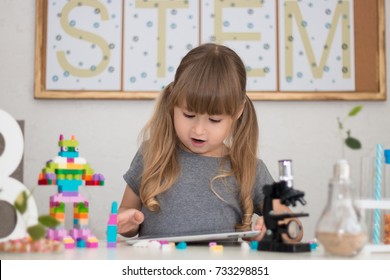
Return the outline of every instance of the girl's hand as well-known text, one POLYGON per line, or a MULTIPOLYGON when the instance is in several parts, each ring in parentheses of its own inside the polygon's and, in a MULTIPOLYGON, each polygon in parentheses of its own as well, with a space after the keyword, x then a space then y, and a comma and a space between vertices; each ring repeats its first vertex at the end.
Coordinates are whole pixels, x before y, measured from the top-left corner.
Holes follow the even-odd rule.
POLYGON ((250 241, 258 241, 262 240, 265 235, 267 230, 265 226, 263 217, 262 216, 258 216, 256 222, 253 228, 255 230, 260 230, 260 233, 256 236, 251 238, 245 239, 243 240, 250 241))
POLYGON ((122 235, 127 237, 131 237, 137 234, 138 232, 139 226, 144 220, 144 215, 141 211, 131 208, 133 209, 127 209, 119 212, 117 218, 118 233, 122 235))

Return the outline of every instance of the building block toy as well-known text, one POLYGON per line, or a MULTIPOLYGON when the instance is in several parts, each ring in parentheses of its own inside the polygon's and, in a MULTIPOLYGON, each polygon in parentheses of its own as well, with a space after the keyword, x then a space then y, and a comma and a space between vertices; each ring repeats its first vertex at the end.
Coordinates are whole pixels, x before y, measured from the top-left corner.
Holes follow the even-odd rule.
POLYGON ((67 249, 73 248, 76 246, 82 248, 94 248, 98 247, 98 241, 88 228, 89 210, 89 203, 79 192, 79 188, 83 183, 88 186, 104 186, 105 177, 101 174, 95 174, 93 170, 84 158, 79 157, 79 144, 74 135, 69 139, 64 139, 63 135, 60 135, 58 145, 60 149, 58 156, 53 159, 48 161, 39 176, 38 185, 57 185, 58 192, 50 197, 50 216, 56 219, 60 222, 59 227, 48 229, 47 236, 49 239, 62 241, 67 249), (73 228, 68 231, 65 228, 65 204, 73 204, 73 228))
POLYGON ((146 248, 153 249, 159 249, 157 250, 161 249, 162 245, 159 241, 155 240, 151 241, 147 241, 147 243, 148 243, 146 248))
POLYGON ((174 248, 175 248, 174 244, 173 246, 169 243, 163 243, 165 244, 161 244, 161 251, 164 252, 171 252, 173 247, 174 248))
POLYGON ((85 248, 86 246, 86 240, 85 240, 81 238, 77 238, 77 242, 76 243, 78 248, 85 248))
MULTIPOLYGON (((250 251, 251 249, 251 247, 248 242, 242 242, 241 245, 241 250, 245 252, 250 251)), ((257 246, 256 249, 257 251, 257 246)))
POLYGON ((107 234, 106 232, 107 238, 107 247, 110 248, 115 248, 117 244, 117 221, 118 207, 117 202, 113 201, 111 207, 111 211, 107 225, 107 234))
POLYGON ((95 236, 91 236, 87 238, 87 242, 86 244, 87 248, 97 248, 98 246, 98 240, 95 236))
POLYGON ((213 245, 215 246, 210 246, 209 248, 211 252, 222 252, 223 250, 223 245, 213 245))
POLYGON ((180 242, 176 245, 176 249, 181 250, 186 250, 187 246, 187 243, 185 242, 180 242))
POLYGON ((251 241, 250 244, 250 249, 253 250, 257 250, 259 245, 259 241, 251 241))
POLYGON ((55 240, 44 239, 36 240, 31 239, 31 237, 24 237, 26 238, 9 240, 0 243, 0 252, 11 253, 36 253, 57 252, 62 252, 65 246, 62 242, 55 240))
POLYGON ((223 245, 218 245, 217 242, 209 242, 209 250, 212 252, 222 252, 223 250, 223 245))
POLYGON ((65 249, 71 249, 75 248, 75 243, 74 239, 69 236, 67 236, 63 238, 62 241, 64 243, 65 249))

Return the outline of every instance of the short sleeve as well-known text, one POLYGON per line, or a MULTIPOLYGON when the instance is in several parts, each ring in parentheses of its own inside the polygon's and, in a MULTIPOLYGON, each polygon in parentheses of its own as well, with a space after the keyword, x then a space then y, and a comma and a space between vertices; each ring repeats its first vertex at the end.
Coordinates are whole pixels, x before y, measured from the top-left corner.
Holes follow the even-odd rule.
POLYGON ((263 188, 265 185, 269 185, 274 183, 274 180, 268 169, 266 165, 262 160, 258 159, 257 164, 256 174, 256 178, 254 188, 254 210, 256 214, 261 215, 262 215, 263 202, 264 200, 263 188))
POLYGON ((140 150, 138 150, 131 163, 129 168, 125 174, 124 173, 123 177, 126 182, 134 192, 135 193, 139 196, 139 190, 141 185, 141 181, 143 168, 143 158, 141 153, 140 150))

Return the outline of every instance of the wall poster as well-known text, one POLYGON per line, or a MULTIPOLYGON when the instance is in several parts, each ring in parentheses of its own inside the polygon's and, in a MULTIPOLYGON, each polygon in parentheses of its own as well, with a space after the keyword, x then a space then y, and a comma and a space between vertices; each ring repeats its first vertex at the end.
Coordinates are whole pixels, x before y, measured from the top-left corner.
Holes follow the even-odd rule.
POLYGON ((254 100, 386 100, 384 24, 384 0, 181 0, 36 0, 35 98, 130 99, 154 99, 164 86, 171 82, 181 58, 191 49, 201 44, 211 42, 225 45, 235 50, 243 60, 247 70, 247 93, 254 100))

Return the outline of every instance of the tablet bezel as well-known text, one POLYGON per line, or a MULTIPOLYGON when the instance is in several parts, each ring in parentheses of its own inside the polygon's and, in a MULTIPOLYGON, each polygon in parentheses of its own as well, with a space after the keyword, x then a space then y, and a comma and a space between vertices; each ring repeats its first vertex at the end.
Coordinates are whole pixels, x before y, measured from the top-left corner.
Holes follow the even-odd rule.
POLYGON ((254 237, 260 234, 261 230, 250 230, 246 231, 231 231, 211 233, 199 233, 171 235, 149 236, 145 236, 126 239, 126 243, 129 245, 133 245, 139 242, 152 241, 157 241, 180 242, 201 242, 210 241, 208 242, 217 241, 227 241, 238 240, 244 238, 249 238, 254 237))

